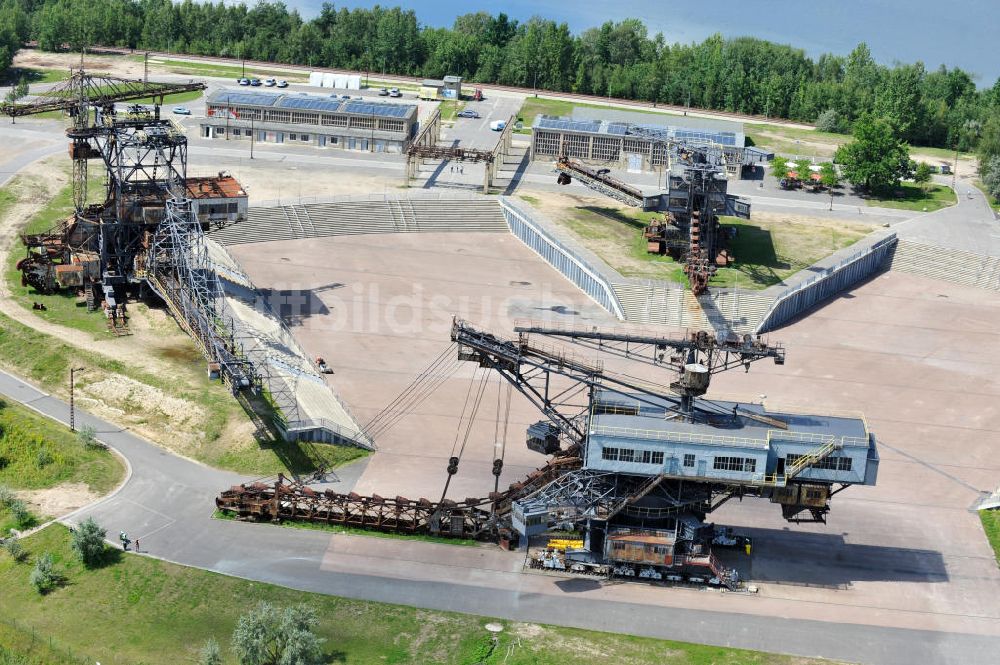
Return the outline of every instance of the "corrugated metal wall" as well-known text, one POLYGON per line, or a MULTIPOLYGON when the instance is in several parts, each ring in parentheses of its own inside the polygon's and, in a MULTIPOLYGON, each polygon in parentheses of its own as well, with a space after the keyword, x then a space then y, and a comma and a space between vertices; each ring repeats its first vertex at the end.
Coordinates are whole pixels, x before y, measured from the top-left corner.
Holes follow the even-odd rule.
POLYGON ((790 289, 778 297, 770 310, 757 327, 756 332, 761 333, 772 330, 827 299, 884 268, 891 257, 897 241, 895 233, 891 233, 829 270, 824 274, 790 289))
POLYGON ((621 305, 610 283, 600 275, 598 271, 589 266, 560 243, 531 221, 530 216, 508 199, 500 198, 501 206, 511 233, 537 253, 547 262, 570 280, 605 309, 618 318, 624 320, 625 316, 621 305))

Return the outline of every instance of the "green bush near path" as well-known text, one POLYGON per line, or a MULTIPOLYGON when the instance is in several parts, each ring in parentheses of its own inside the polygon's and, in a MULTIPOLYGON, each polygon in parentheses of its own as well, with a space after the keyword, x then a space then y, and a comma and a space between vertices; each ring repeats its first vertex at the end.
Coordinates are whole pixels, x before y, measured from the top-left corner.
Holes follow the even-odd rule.
POLYGON ((33 563, 40 553, 51 552, 56 569, 65 577, 65 585, 40 598, 27 581, 32 567, 15 563, 0 553, 0 588, 4 589, 4 602, 0 604, 0 642, 21 647, 39 662, 56 663, 69 662, 69 652, 80 662, 167 664, 196 662, 200 649, 210 637, 218 640, 225 663, 235 663, 229 642, 238 617, 262 600, 283 607, 304 603, 316 609, 320 619, 316 633, 327 640, 323 647, 329 662, 356 664, 539 665, 607 665, 612 662, 639 665, 723 664, 730 665, 819 665, 821 661, 732 649, 533 624, 502 622, 504 629, 495 648, 485 626, 489 618, 313 594, 235 578, 126 553, 116 563, 88 571, 72 554, 68 530, 55 524, 23 540, 33 563), (30 632, 52 639, 43 648, 30 639, 30 632))

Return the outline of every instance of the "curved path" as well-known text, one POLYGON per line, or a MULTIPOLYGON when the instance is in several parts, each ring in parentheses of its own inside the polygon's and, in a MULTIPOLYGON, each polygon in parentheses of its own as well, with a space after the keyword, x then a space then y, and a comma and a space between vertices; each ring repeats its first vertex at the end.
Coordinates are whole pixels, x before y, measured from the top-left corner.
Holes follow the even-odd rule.
MULTIPOLYGON (((143 554, 235 576, 320 593, 445 610, 720 645, 880 664, 941 663, 989 663, 1000 650, 1000 637, 851 624, 843 615, 827 622, 768 616, 768 599, 683 590, 666 591, 639 584, 604 587, 593 581, 520 573, 521 556, 497 550, 369 538, 215 520, 211 519, 213 500, 219 490, 246 479, 178 457, 110 423, 78 410, 78 423, 95 427, 100 439, 120 452, 132 466, 131 478, 115 493, 62 519, 71 524, 92 516, 112 533, 123 530, 140 539, 143 554), (698 606, 724 608, 722 612, 694 608, 698 606)), ((0 371, 0 393, 58 421, 68 422, 68 405, 9 374, 0 371)), ((351 469, 343 470, 341 483, 351 485, 351 469)))

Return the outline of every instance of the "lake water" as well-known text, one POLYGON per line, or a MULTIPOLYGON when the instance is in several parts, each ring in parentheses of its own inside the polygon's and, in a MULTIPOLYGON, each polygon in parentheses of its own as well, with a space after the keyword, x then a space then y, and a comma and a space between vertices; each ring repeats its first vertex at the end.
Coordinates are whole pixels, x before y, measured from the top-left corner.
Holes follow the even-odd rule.
MULTIPOLYGON (((643 19, 652 34, 662 31, 669 43, 699 41, 716 32, 729 36, 751 35, 804 49, 811 57, 827 51, 846 55, 859 41, 867 42, 875 58, 882 63, 923 61, 929 70, 942 64, 959 67, 975 75, 979 87, 991 87, 1000 75, 1000 51, 997 47, 997 31, 1000 26, 1000 0, 824 0, 717 0, 708 3, 703 0, 530 0, 512 0, 505 2, 412 0, 405 2, 361 0, 333 3, 338 7, 401 6, 414 9, 421 23, 437 27, 450 26, 457 14, 484 11, 495 14, 501 11, 521 21, 536 15, 568 24, 575 33, 608 21, 632 17, 643 19)), ((288 6, 297 8, 305 18, 314 16, 322 5, 322 0, 287 0, 288 6)))

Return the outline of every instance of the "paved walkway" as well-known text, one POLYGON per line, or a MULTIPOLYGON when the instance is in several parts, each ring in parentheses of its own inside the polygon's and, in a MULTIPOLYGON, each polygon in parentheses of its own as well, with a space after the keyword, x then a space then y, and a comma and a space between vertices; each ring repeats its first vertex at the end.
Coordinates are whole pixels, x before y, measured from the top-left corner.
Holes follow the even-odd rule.
MULTIPOLYGON (((665 590, 641 584, 603 585, 588 579, 569 579, 520 572, 520 553, 504 553, 490 547, 473 548, 342 535, 212 520, 212 500, 219 490, 245 479, 174 455, 110 423, 78 410, 78 423, 95 427, 100 439, 120 452, 128 461, 133 473, 119 492, 64 519, 74 524, 92 515, 112 533, 124 530, 141 541, 143 553, 170 561, 288 587, 346 597, 663 638, 888 665, 919 663, 991 664, 1000 650, 1000 637, 855 624, 852 608, 819 607, 829 621, 788 618, 815 613, 809 602, 797 607, 781 600, 694 590, 665 590)), ((0 372, 0 393, 63 423, 68 421, 68 405, 9 374, 0 372)), ((340 473, 348 483, 352 472, 340 473)))
MULTIPOLYGON (((961 250, 983 255, 1000 256, 1000 224, 981 191, 966 180, 957 182, 957 204, 928 214, 921 214, 903 222, 894 223, 892 227, 900 238, 951 249, 961 250)), ((938 184, 951 186, 951 178, 938 176, 935 180, 938 184)))

